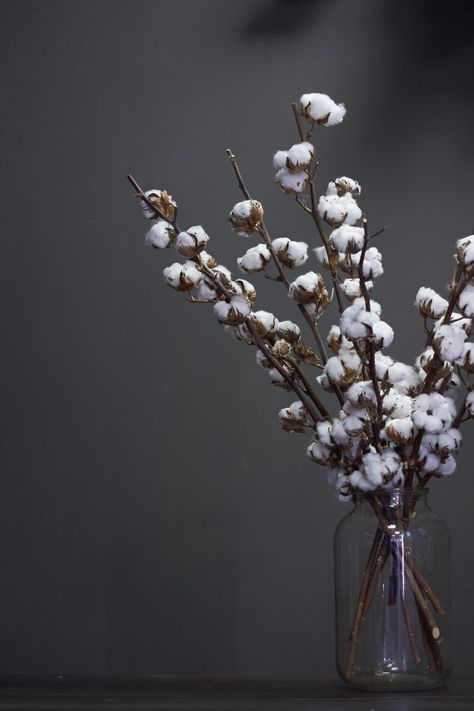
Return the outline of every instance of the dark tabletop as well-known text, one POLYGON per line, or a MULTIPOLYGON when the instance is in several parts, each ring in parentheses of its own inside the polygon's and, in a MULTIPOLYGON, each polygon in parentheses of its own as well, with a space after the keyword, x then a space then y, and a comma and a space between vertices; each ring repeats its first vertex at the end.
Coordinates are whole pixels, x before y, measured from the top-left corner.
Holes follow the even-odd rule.
POLYGON ((320 709, 331 711, 416 711, 474 710, 474 678, 456 676, 446 685, 430 691, 411 693, 370 693, 354 691, 345 687, 335 678, 320 680, 252 680, 168 678, 154 677, 112 679, 108 678, 19 677, 0 677, 0 709, 41 709, 62 710, 101 709, 157 710, 256 711, 297 711, 301 709, 320 709))

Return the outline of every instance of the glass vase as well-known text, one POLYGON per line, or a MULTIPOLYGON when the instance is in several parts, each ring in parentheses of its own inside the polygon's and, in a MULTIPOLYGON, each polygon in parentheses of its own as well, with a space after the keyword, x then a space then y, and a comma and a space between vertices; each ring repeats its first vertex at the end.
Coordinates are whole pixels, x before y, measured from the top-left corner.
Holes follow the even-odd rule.
POLYGON ((448 527, 427 503, 428 489, 411 490, 395 489, 391 491, 363 493, 354 496, 354 509, 339 523, 335 535, 336 647, 338 672, 347 685, 366 690, 412 690, 433 687, 448 677, 452 667, 450 631, 450 542, 448 527))

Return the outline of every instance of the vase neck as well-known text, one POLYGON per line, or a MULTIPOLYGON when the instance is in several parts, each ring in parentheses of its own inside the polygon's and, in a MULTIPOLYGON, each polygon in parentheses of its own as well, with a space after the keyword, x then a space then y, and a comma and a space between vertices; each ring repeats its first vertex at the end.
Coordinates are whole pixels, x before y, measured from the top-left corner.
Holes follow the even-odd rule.
POLYGON ((359 492, 354 495, 354 501, 356 508, 373 510, 376 508, 383 511, 401 509, 414 511, 415 507, 418 510, 427 506, 427 497, 430 490, 426 488, 414 489, 407 489, 397 488, 397 489, 366 492, 359 492))

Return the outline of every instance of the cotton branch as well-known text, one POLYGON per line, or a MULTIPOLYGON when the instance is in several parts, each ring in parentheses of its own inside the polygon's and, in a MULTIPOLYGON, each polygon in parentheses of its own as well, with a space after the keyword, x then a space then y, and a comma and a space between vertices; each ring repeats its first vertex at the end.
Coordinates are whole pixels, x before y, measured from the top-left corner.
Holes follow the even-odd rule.
MULTIPOLYGON (((281 281, 288 290, 290 284, 283 267, 273 247, 271 237, 263 220, 259 229, 259 233, 269 250, 281 281)), ((327 354, 317 325, 308 313, 305 307, 301 304, 297 304, 299 310, 311 331, 316 341, 320 355, 324 363, 327 361, 327 354)), ((227 149, 227 154, 232 166, 238 182, 238 186, 246 199, 251 199, 250 194, 245 184, 235 156, 231 149, 227 149)))
MULTIPOLYGON (((308 174, 310 193, 311 209, 304 205, 297 198, 297 202, 311 215, 323 244, 326 250, 334 291, 337 301, 339 310, 341 313, 344 307, 339 289, 336 270, 331 264, 330 253, 330 248, 329 241, 322 226, 317 210, 317 203, 314 186, 314 177, 309 170, 308 174)), ((299 117, 297 106, 294 102, 292 108, 301 142, 306 140, 310 137, 305 135, 299 117)))
MULTIPOLYGON (((368 367, 376 398, 377 404, 377 424, 372 423, 375 442, 379 445, 379 433, 383 423, 383 404, 376 372, 375 359, 375 349, 372 332, 365 341, 368 349, 369 360, 368 367)), ((364 261, 369 239, 368 232, 368 222, 365 216, 363 220, 364 238, 364 242, 359 261, 358 268, 358 272, 361 291, 366 305, 366 311, 371 312, 370 297, 367 288, 363 267, 364 261)))

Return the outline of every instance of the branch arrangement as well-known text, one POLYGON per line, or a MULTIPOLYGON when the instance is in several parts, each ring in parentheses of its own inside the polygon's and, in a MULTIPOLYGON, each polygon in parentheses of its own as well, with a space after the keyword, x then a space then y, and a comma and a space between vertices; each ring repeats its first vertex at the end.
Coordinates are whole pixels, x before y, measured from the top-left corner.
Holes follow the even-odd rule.
MULTIPOLYGON (((394 330, 381 318, 382 308, 372 297, 375 280, 383 274, 382 255, 373 242, 383 229, 370 233, 368 219, 358 204, 362 189, 356 179, 337 177, 322 194, 317 188, 318 163, 314 137, 320 128, 341 124, 347 109, 322 93, 305 94, 292 108, 299 140, 287 150, 278 150, 273 157, 276 184, 309 216, 311 229, 320 244, 311 251, 327 275, 311 270, 294 277, 294 270, 305 265, 310 255, 308 243, 270 234, 264 219, 264 207, 250 194, 233 151, 226 151, 244 200, 236 203, 228 216, 234 232, 254 242, 236 262, 242 275, 237 277, 208 252, 209 237, 200 224, 182 231, 177 223, 178 205, 165 190, 143 190, 132 176, 127 176, 151 224, 145 242, 156 249, 174 248, 182 259, 163 269, 164 281, 192 303, 210 303, 217 321, 237 339, 256 349, 257 364, 267 371, 271 384, 294 393, 296 400, 278 412, 281 427, 288 432, 313 434, 306 452, 310 461, 329 468, 329 477, 342 501, 349 501, 357 491, 369 495, 378 521, 373 546, 364 574, 351 638, 347 673, 351 674, 359 632, 378 578, 387 560, 391 558, 413 593, 433 665, 441 664, 435 643, 440 633, 431 611, 442 612, 442 606, 419 570, 414 556, 398 552, 389 531, 390 517, 378 500, 378 493, 399 488, 410 490, 425 487, 432 477, 443 478, 453 474, 461 441, 460 426, 474 415, 474 392, 470 377, 474 369, 474 344, 469 340, 474 312, 474 234, 456 241, 455 267, 446 299, 427 286, 420 288, 414 301, 423 319, 427 343, 413 365, 397 361, 384 352, 393 342, 394 330), (283 285, 302 320, 305 334, 293 320, 279 320, 272 312, 256 309, 256 289, 245 277, 260 273, 283 285), (326 339, 321 336, 321 320, 337 312, 338 323, 330 326, 326 339), (324 391, 335 396, 332 411, 325 403, 324 391)), ((419 657, 410 613, 405 600, 407 629, 415 659, 419 657)), ((403 512, 401 525, 408 526, 410 511, 403 512)))

